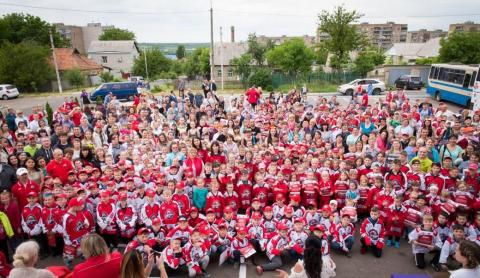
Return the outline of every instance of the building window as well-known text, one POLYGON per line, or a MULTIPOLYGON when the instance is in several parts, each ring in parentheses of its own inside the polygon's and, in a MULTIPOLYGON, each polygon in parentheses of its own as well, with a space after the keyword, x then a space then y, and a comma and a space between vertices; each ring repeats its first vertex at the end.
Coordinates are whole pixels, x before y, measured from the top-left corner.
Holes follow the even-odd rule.
POLYGON ((221 69, 218 69, 217 72, 217 76, 220 77, 222 76, 222 72, 221 69))
POLYGON ((228 72, 228 77, 233 77, 233 69, 229 69, 228 72))
POLYGON ((107 57, 108 56, 101 56, 102 59, 102 63, 107 63, 108 62, 107 57))

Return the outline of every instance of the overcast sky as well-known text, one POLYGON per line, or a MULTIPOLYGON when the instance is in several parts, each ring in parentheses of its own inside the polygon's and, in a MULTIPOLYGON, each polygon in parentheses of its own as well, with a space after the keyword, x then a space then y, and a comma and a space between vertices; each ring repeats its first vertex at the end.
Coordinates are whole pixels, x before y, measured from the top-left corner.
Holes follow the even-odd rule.
MULTIPOLYGON (((245 40, 249 33, 255 32, 259 35, 277 36, 282 35, 314 35, 317 23, 317 14, 323 10, 331 10, 336 6, 344 3, 348 9, 355 9, 365 15, 360 22, 379 22, 394 21, 400 23, 407 23, 409 31, 422 28, 447 30, 449 24, 469 20, 480 22, 480 0, 342 0, 213 0, 215 41, 220 41, 219 29, 222 25, 224 30, 223 41, 230 41, 230 26, 235 26, 237 40, 245 40)), ((139 42, 209 42, 210 28, 209 16, 210 0, 47 0, 0 0, 0 14, 19 12, 34 14, 52 23, 57 22, 73 25, 85 25, 89 22, 99 22, 134 31, 139 42), (47 8, 68 9, 66 10, 56 10, 4 5, 6 3, 47 8), (123 13, 104 13, 110 11, 123 13)))

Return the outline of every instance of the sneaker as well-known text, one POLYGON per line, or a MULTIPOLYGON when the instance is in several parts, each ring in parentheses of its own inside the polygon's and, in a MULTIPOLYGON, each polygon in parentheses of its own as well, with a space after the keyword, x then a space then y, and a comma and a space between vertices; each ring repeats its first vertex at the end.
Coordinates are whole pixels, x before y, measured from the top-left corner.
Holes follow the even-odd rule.
POLYGON ((438 264, 432 263, 431 264, 431 265, 435 272, 440 272, 441 270, 440 266, 438 264))
POLYGON ((400 243, 401 242, 397 241, 394 243, 394 247, 398 249, 400 248, 400 243))
POLYGON ((365 254, 366 252, 366 247, 364 246, 362 246, 360 250, 361 254, 365 254))
POLYGON ((240 264, 239 262, 235 262, 233 268, 234 266, 235 271, 236 270, 239 268, 240 264))
POLYGON ((242 255, 240 258, 240 264, 244 264, 245 263, 245 259, 242 255))
POLYGON ((350 252, 345 252, 345 256, 348 258, 352 258, 352 256, 350 252))
POLYGON ((387 240, 386 243, 387 246, 392 246, 392 241, 391 240, 387 240))
POLYGON ((257 266, 256 269, 256 271, 258 275, 262 275, 263 273, 263 268, 261 266, 257 266))
POLYGON ((203 271, 203 277, 210 278, 211 276, 207 271, 203 271))

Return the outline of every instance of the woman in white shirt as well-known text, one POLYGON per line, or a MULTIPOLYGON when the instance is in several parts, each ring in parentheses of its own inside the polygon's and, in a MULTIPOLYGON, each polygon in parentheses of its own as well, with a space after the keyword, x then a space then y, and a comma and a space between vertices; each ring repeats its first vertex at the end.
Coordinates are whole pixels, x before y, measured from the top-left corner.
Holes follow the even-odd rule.
POLYGON ((476 243, 472 241, 468 240, 462 240, 458 245, 455 252, 455 259, 462 264, 462 268, 451 272, 450 278, 473 278, 480 277, 480 246, 476 243))

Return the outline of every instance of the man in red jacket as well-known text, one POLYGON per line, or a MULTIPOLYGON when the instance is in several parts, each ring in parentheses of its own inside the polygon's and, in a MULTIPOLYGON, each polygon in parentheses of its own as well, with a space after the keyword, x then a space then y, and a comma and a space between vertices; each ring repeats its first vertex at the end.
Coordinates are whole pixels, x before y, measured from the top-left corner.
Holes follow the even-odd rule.
POLYGON ((59 177, 63 184, 65 184, 68 182, 68 173, 72 170, 74 170, 73 167, 72 163, 68 160, 63 158, 63 151, 60 149, 55 149, 53 152, 53 157, 55 158, 48 163, 46 168, 48 175, 54 178, 59 177))
POLYGON ((252 106, 254 110, 256 106, 259 98, 260 98, 260 94, 254 84, 250 89, 247 90, 246 94, 248 102, 252 105, 252 106))

